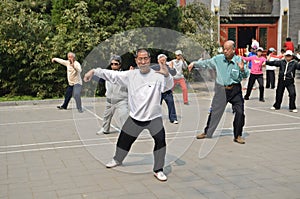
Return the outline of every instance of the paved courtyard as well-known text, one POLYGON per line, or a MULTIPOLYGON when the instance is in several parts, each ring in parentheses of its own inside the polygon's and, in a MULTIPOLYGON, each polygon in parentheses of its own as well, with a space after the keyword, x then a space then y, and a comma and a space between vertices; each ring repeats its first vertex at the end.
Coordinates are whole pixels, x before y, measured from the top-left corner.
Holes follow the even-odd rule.
MULTIPOLYGON (((168 182, 160 182, 153 177, 152 170, 153 157, 152 153, 153 141, 147 132, 143 132, 134 145, 131 152, 124 162, 123 166, 110 169, 105 168, 105 163, 112 158, 118 133, 113 122, 112 133, 108 135, 99 135, 95 134, 102 122, 102 113, 104 109, 105 99, 97 99, 83 98, 84 112, 79 114, 74 107, 73 100, 68 110, 57 110, 56 106, 60 104, 62 100, 37 101, 10 103, 0 103, 0 198, 19 199, 57 199, 114 198, 118 199, 151 198, 243 199, 295 199, 300 198, 300 113, 292 113, 288 111, 288 98, 286 92, 282 108, 278 111, 269 110, 274 102, 275 90, 265 89, 265 103, 258 102, 258 90, 253 91, 249 101, 246 101, 246 124, 244 129, 245 145, 240 145, 232 141, 232 123, 233 115, 229 104, 226 110, 224 116, 213 139, 205 140, 196 140, 195 135, 202 131, 206 121, 212 93, 204 91, 189 94, 190 100, 190 106, 183 105, 181 93, 175 95, 176 105, 180 124, 172 124, 168 121, 166 107, 164 103, 164 122, 167 134, 167 154, 165 171, 168 177, 168 182)), ((300 95, 300 79, 297 79, 297 94, 300 95)), ((300 107, 299 96, 296 104, 300 107)))

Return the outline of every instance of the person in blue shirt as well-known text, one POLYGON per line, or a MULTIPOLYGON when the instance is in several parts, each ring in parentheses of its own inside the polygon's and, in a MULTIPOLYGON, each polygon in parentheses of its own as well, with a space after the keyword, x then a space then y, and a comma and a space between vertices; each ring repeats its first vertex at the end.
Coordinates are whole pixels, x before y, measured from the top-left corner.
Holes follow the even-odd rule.
MULTIPOLYGON (((247 56, 249 57, 258 55, 257 54, 257 47, 253 46, 255 47, 251 47, 250 50, 249 54, 247 56)), ((248 85, 248 81, 250 80, 247 79, 243 87, 243 90, 247 90, 248 85)), ((249 61, 248 64, 248 68, 251 69, 252 67, 252 61, 249 61)), ((252 89, 255 90, 256 88, 256 82, 255 82, 252 89)))
POLYGON ((239 56, 235 55, 235 42, 229 40, 224 43, 223 54, 216 55, 210 59, 204 60, 199 60, 191 63, 188 67, 190 72, 193 68, 211 68, 216 70, 216 74, 215 93, 212 101, 211 108, 206 126, 203 133, 197 134, 197 139, 211 138, 219 123, 223 114, 225 109, 228 102, 232 104, 232 108, 234 113, 235 113, 233 125, 234 132, 234 142, 244 145, 245 141, 242 137, 243 126, 245 122, 244 105, 244 100, 242 94, 242 90, 241 81, 249 76, 249 70, 243 62, 239 56))

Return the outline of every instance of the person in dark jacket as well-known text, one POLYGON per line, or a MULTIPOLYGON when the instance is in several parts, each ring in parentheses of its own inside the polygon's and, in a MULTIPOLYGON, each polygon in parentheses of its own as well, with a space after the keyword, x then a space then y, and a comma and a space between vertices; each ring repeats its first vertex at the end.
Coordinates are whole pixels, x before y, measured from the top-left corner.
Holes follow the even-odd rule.
POLYGON ((266 65, 279 67, 279 71, 278 82, 276 92, 276 100, 274 104, 271 108, 273 110, 279 110, 281 106, 283 95, 286 87, 289 93, 289 108, 290 112, 292 112, 297 113, 298 111, 296 108, 296 103, 295 105, 296 97, 296 91, 294 81, 296 70, 296 69, 300 70, 300 63, 293 59, 293 53, 291 50, 287 50, 284 55, 285 57, 284 59, 276 61, 266 61, 266 65))

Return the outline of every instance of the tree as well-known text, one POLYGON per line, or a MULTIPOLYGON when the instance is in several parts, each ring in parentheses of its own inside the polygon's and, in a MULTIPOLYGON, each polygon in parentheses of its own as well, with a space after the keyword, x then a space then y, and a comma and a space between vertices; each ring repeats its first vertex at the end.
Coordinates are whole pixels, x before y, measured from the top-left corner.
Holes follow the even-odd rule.
POLYGON ((197 42, 212 56, 216 54, 219 46, 217 39, 218 32, 217 29, 217 16, 208 9, 206 5, 200 2, 196 2, 181 8, 182 12, 181 22, 179 24, 180 30, 187 35, 193 38, 197 42))
MULTIPOLYGON (((30 0, 0 0, 0 43, 0 54, 1 58, 0 69, 0 96, 9 95, 13 96, 20 95, 28 95, 43 98, 59 97, 63 95, 66 82, 65 70, 61 65, 51 63, 51 58, 55 56, 61 57, 65 57, 68 51, 74 51, 81 62, 90 52, 95 47, 100 43, 106 40, 117 33, 136 28, 153 26, 171 28, 176 29, 179 18, 179 10, 176 5, 176 0, 159 0, 155 1, 133 0, 91 0, 87 1, 59 0, 42 0, 38 1, 30 0)), ((121 41, 126 43, 128 41, 122 39, 122 34, 120 34, 121 41)), ((111 45, 113 49, 120 45, 111 45)), ((141 41, 145 38, 142 37, 137 39, 141 41)), ((133 47, 128 50, 129 53, 133 47)))
POLYGON ((88 6, 89 4, 89 12, 92 19, 95 23, 99 24, 99 26, 104 28, 105 31, 110 33, 109 37, 110 36, 116 33, 136 28, 147 27, 151 26, 168 28, 173 29, 178 29, 179 11, 178 7, 176 5, 176 0, 159 0, 155 1, 133 0, 90 0, 88 6))
POLYGON ((40 13, 36 13, 22 4, 15 1, 3 1, 0 6, 0 12, 3 13, 0 17, 1 22, 0 27, 0 40, 2 45, 0 47, 0 54, 2 61, 0 66, 1 84, 1 96, 8 95, 28 95, 43 98, 48 98, 62 96, 66 80, 65 69, 57 64, 52 64, 50 59, 54 56, 65 57, 68 51, 74 51, 79 58, 83 59, 90 51, 95 46, 104 38, 105 33, 96 27, 88 16, 87 5, 85 2, 80 2, 74 5, 73 9, 66 9, 61 18, 63 22, 53 27, 51 21, 50 15, 45 15, 40 13))
POLYGON ((36 13, 25 7, 22 4, 15 1, 2 1, 0 7, 0 11, 2 14, 0 17, 1 24, 0 25, 0 42, 1 40, 0 54, 2 62, 0 66, 1 82, 1 96, 6 94, 15 95, 31 95, 35 96, 40 87, 42 82, 35 81, 41 79, 43 70, 37 69, 44 66, 46 61, 44 57, 36 66, 36 61, 40 58, 40 53, 47 50, 47 42, 51 36, 51 27, 48 22, 48 18, 40 13, 36 13))
POLYGON ((68 9, 72 9, 75 5, 77 3, 81 1, 79 0, 52 0, 52 8, 51 13, 52 21, 54 24, 58 24, 62 22, 61 20, 62 20, 61 18, 64 12, 64 10, 68 9))

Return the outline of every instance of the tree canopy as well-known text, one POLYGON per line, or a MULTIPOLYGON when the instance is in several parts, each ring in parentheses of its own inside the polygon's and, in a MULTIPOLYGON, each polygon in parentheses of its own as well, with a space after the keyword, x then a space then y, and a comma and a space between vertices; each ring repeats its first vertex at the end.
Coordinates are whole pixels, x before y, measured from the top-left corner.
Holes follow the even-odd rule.
POLYGON ((0 42, 1 40, 0 51, 1 60, 0 67, 0 96, 21 96, 26 95, 43 98, 50 98, 63 96, 66 83, 66 72, 64 67, 58 64, 51 63, 51 57, 57 57, 66 58, 67 52, 71 51, 75 52, 80 63, 88 55, 93 48, 113 35, 128 30, 145 27, 161 27, 179 31, 183 33, 191 35, 198 42, 202 43, 212 53, 217 43, 211 32, 214 28, 215 22, 212 13, 201 4, 195 4, 182 8, 177 6, 176 0, 158 0, 154 1, 134 0, 35 0, 0 0, 0 42))

